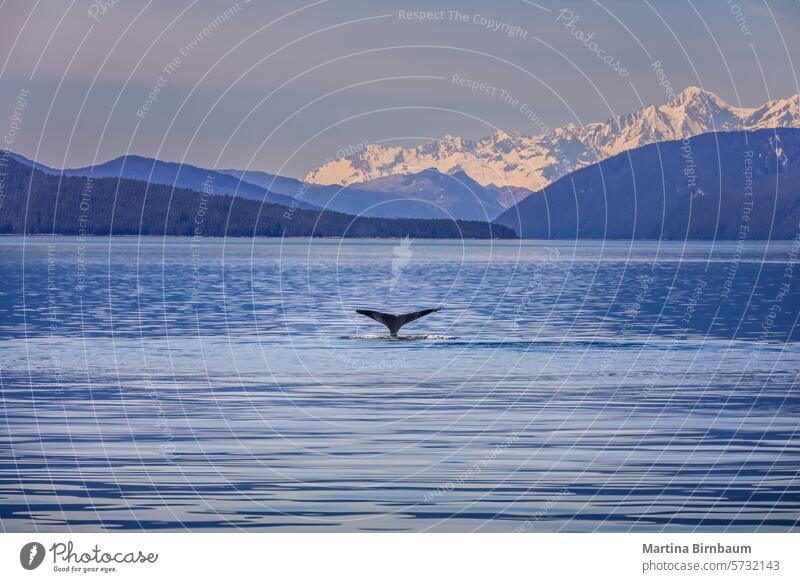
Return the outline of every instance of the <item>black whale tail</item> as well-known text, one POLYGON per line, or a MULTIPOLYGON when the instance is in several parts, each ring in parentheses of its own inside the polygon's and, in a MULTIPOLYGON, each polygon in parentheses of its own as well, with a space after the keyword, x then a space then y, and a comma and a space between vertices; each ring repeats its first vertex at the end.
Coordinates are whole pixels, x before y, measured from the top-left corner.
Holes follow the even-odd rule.
POLYGON ((396 337, 398 332, 401 327, 409 323, 427 315, 436 312, 441 308, 432 308, 420 311, 398 315, 388 314, 371 310, 356 310, 357 313, 364 315, 386 326, 389 330, 391 336, 396 337))

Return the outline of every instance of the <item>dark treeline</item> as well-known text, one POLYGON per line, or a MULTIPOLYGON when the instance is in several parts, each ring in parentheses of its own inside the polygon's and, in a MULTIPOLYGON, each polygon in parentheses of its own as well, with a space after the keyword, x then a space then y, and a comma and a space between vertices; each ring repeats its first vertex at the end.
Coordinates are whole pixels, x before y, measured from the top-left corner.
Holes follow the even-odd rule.
POLYGON ((45 174, 3 155, 0 161, 0 234, 26 234, 101 235, 262 236, 373 237, 458 238, 516 238, 514 231, 506 227, 474 221, 362 218, 334 212, 288 207, 235 197, 208 195, 189 190, 134 180, 107 178, 94 179, 45 174))

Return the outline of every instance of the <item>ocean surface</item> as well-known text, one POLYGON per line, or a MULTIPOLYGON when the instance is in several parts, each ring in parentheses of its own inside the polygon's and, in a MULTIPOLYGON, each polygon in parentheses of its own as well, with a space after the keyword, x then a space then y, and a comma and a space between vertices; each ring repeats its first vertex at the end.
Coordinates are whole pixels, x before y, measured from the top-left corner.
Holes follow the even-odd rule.
POLYGON ((0 531, 214 530, 285 531, 790 531, 800 524, 800 329, 800 246, 797 242, 763 243, 321 240, 0 237, 0 531), (408 325, 394 341, 382 326, 353 312, 360 307, 400 313, 437 306, 443 310, 408 325))

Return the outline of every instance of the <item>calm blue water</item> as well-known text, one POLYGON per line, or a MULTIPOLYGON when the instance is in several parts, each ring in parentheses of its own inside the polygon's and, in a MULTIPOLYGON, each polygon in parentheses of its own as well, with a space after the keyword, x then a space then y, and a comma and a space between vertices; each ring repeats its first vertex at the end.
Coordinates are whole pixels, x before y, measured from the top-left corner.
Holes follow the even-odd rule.
POLYGON ((618 531, 703 530, 784 531, 796 528, 800 519, 799 268, 792 243, 728 243, 604 243, 279 240, 93 239, 4 238, 0 239, 0 525, 4 531, 88 531, 134 529, 341 531, 618 531), (390 341, 381 326, 352 312, 360 306, 398 312, 440 305, 444 310, 404 327, 405 340, 390 341))

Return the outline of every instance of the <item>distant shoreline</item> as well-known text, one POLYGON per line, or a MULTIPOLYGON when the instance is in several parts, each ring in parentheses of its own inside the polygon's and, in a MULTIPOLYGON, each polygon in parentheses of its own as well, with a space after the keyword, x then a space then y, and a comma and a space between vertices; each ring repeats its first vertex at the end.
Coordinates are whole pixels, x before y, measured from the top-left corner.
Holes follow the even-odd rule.
MULTIPOLYGON (((227 239, 246 240, 250 239, 265 240, 338 240, 342 241, 365 240, 401 240, 405 237, 393 236, 354 236, 350 237, 332 236, 259 236, 238 235, 206 236, 141 234, 143 235, 125 234, 112 234, 86 235, 55 233, 51 234, 47 233, 20 234, 16 233, 0 233, 0 240, 7 238, 46 238, 55 237, 67 239, 76 239, 80 237, 93 240, 108 239, 137 239, 141 238, 154 239, 215 240, 227 239)), ((587 237, 577 238, 539 238, 523 237, 511 238, 503 237, 493 238, 471 237, 452 238, 440 237, 408 237, 412 240, 425 241, 534 241, 546 243, 592 242, 622 243, 626 242, 635 243, 706 243, 710 244, 731 243, 792 243, 798 239, 792 238, 769 239, 753 238, 744 241, 723 238, 713 239, 694 238, 690 239, 670 238, 661 239, 651 238, 591 238, 587 237)))
MULTIPOLYGON (((54 237, 75 239, 80 237, 92 240, 118 238, 170 238, 192 240, 211 240, 230 239, 245 240, 250 239, 287 240, 401 240, 406 237, 394 236, 354 236, 350 237, 332 236, 273 236, 223 235, 219 236, 213 235, 207 236, 177 235, 169 234, 165 235, 149 234, 136 235, 132 234, 112 234, 86 235, 55 233, 51 234, 45 233, 22 234, 14 233, 0 233, 0 238, 43 238, 54 237)), ((502 237, 493 238, 475 237, 448 238, 443 237, 408 237, 412 240, 452 241, 467 240, 482 241, 549 240, 547 239, 526 239, 502 237)))

